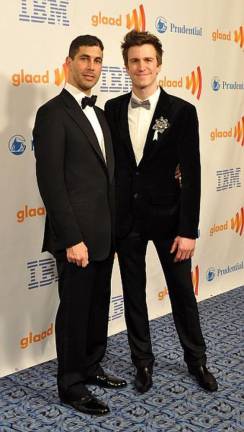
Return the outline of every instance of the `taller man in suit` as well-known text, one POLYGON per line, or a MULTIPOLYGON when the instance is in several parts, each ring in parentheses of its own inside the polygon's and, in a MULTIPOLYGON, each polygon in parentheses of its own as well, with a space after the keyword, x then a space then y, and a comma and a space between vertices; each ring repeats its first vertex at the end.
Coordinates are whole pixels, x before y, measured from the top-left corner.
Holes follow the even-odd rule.
POLYGON ((145 258, 148 241, 152 240, 155 246, 165 275, 172 307, 173 317, 189 372, 194 375, 201 386, 210 391, 217 391, 217 383, 214 377, 206 367, 206 348, 200 327, 199 316, 191 276, 191 258, 194 252, 198 228, 200 197, 200 168, 198 122, 195 106, 183 100, 168 94, 157 85, 157 78, 162 62, 162 45, 157 37, 147 32, 130 31, 121 46, 125 65, 132 82, 132 93, 120 96, 107 102, 105 108, 106 115, 111 129, 115 155, 117 249, 124 295, 125 315, 132 358, 137 370, 135 384, 138 392, 145 392, 151 387, 154 358, 151 345, 146 298, 146 281, 145 258), (175 171, 178 164, 180 165, 182 184, 175 178, 175 171))
POLYGON ((56 257, 59 280, 59 290, 60 302, 56 318, 56 340, 58 364, 58 389, 61 400, 71 405, 79 411, 92 414, 106 414, 109 410, 108 406, 94 397, 84 385, 90 383, 111 388, 118 388, 126 385, 125 381, 105 374, 100 364, 105 352, 106 347, 111 275, 113 260, 114 206, 114 158, 110 133, 102 110, 94 106, 96 97, 91 95, 91 90, 98 80, 102 69, 103 43, 94 36, 87 35, 78 37, 72 41, 66 61, 68 77, 65 87, 60 94, 45 104, 38 110, 33 134, 35 147, 37 180, 40 192, 47 211, 43 249, 52 253, 56 257))

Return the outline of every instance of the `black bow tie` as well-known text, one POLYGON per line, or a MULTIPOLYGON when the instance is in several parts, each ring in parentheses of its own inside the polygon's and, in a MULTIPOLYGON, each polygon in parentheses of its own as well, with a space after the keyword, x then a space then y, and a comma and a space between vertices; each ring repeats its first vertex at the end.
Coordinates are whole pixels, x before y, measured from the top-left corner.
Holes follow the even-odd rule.
POLYGON ((148 110, 150 110, 150 101, 148 99, 141 102, 140 102, 133 98, 131 98, 131 107, 134 108, 142 107, 148 110))
POLYGON ((93 95, 90 97, 83 97, 81 101, 81 106, 83 110, 86 106, 88 106, 93 107, 94 106, 96 102, 97 96, 93 95))

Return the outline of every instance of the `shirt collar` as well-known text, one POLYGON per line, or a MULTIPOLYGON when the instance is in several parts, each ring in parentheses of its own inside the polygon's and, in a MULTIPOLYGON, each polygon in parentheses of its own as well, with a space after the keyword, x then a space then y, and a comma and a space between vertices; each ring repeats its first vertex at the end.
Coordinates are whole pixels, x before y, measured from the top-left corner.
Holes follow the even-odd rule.
POLYGON ((87 94, 86 94, 74 86, 67 82, 66 81, 65 88, 72 96, 73 96, 80 106, 81 106, 81 101, 83 97, 87 97, 87 94))
MULTIPOLYGON (((150 110, 153 109, 154 111, 157 104, 160 94, 160 87, 158 86, 155 92, 149 97, 145 100, 149 100, 150 102, 150 110)), ((132 91, 131 97, 139 102, 142 102, 142 100, 136 96, 134 92, 132 91)))

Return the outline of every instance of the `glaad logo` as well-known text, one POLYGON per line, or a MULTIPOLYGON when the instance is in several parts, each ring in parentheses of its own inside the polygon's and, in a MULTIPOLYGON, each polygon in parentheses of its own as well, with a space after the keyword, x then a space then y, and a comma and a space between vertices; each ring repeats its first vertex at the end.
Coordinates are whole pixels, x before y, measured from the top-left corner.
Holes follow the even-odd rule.
POLYGON ((216 191, 218 192, 231 189, 241 187, 241 182, 240 180, 241 168, 239 167, 234 169, 234 168, 219 170, 218 169, 216 173, 217 177, 217 184, 216 191))
POLYGON ((139 5, 139 11, 138 13, 136 9, 133 9, 131 14, 127 14, 125 18, 126 20, 126 24, 123 23, 123 18, 121 13, 118 17, 114 17, 103 15, 101 11, 99 11, 98 15, 93 15, 91 18, 91 22, 93 26, 103 25, 118 26, 126 25, 127 29, 134 29, 138 31, 145 31, 146 25, 146 20, 145 13, 143 5, 139 5))
POLYGON ((242 208, 237 212, 235 216, 233 216, 230 220, 226 220, 226 222, 222 224, 214 224, 210 229, 210 236, 212 236, 218 232, 220 232, 225 231, 230 229, 234 231, 241 236, 243 234, 244 228, 244 207, 240 207, 242 208))
POLYGON ((244 45, 244 27, 242 26, 240 26, 238 30, 234 30, 234 42, 241 45, 240 46, 241 49, 244 45))
POLYGON ((28 285, 28 289, 33 289, 45 287, 57 282, 58 278, 56 267, 56 261, 52 258, 44 258, 42 259, 34 260, 27 262, 27 271, 29 276, 28 285))
POLYGON ((19 155, 18 156, 23 154, 26 148, 25 139, 23 136, 19 135, 14 135, 14 136, 10 138, 8 145, 10 152, 15 155, 19 155))
POLYGON ((157 18, 155 24, 156 28, 159 33, 165 33, 167 30, 167 23, 166 19, 160 16, 158 17, 157 18))
MULTIPOLYGON (((197 297, 199 293, 199 267, 197 264, 194 269, 193 269, 191 273, 193 286, 194 292, 197 297)), ((168 291, 167 287, 165 287, 159 292, 158 293, 158 300, 161 301, 165 299, 168 295, 169 294, 168 291)))
POLYGON ((236 123, 234 130, 234 138, 235 138, 237 142, 241 144, 241 146, 244 146, 244 116, 242 116, 242 119, 236 123))
POLYGON ((223 268, 219 268, 211 267, 207 270, 206 275, 206 279, 208 282, 212 282, 215 278, 218 278, 226 275, 230 273, 239 271, 244 270, 244 262, 242 261, 230 266, 229 264, 227 267, 223 268))
POLYGON ((240 25, 239 29, 237 29, 233 31, 224 32, 217 29, 216 31, 212 32, 212 40, 215 42, 220 40, 223 41, 233 41, 239 45, 241 49, 244 45, 244 27, 240 25))
POLYGON ((242 118, 238 121, 234 127, 229 129, 230 130, 218 130, 216 127, 215 129, 211 131, 210 136, 211 141, 216 141, 217 139, 232 138, 234 137, 237 143, 238 143, 242 146, 244 146, 244 116, 242 116, 242 118))
POLYGON ((19 73, 14 73, 11 78, 11 84, 17 87, 21 85, 22 84, 49 84, 50 81, 49 77, 49 73, 48 69, 44 74, 36 74, 26 73, 23 68, 19 73))
POLYGON ((40 24, 45 23, 53 25, 57 24, 65 26, 69 26, 70 24, 67 12, 67 8, 70 4, 70 0, 19 0, 20 7, 19 20, 23 22, 37 23, 40 24))
POLYGON ((136 9, 133 9, 132 14, 127 14, 126 19, 126 26, 128 30, 130 30, 134 29, 137 31, 145 31, 146 27, 146 20, 145 13, 143 5, 140 5, 139 8, 139 12, 138 14, 136 9))
POLYGON ((25 205, 23 209, 17 211, 17 215, 16 213, 17 218, 17 222, 20 223, 24 222, 26 218, 31 217, 41 216, 45 216, 46 212, 44 207, 33 208, 29 208, 28 205, 25 205))
POLYGON ((167 31, 168 28, 170 30, 169 31, 173 33, 189 35, 196 36, 202 36, 202 27, 198 27, 194 26, 195 27, 191 27, 184 25, 177 25, 173 23, 169 23, 169 26, 167 23, 166 19, 160 16, 156 18, 155 26, 156 28, 159 33, 163 33, 167 31))
POLYGON ((54 70, 54 79, 55 85, 59 86, 64 82, 67 80, 68 75, 68 71, 66 63, 64 63, 61 69, 57 68, 54 70))
POLYGON ((237 212, 235 216, 231 218, 231 229, 233 230, 241 236, 243 234, 244 224, 244 207, 242 207, 239 212, 237 212))
POLYGON ((21 349, 25 349, 29 347, 32 343, 41 342, 48 337, 52 336, 53 334, 53 323, 51 323, 47 330, 43 331, 42 331, 39 333, 33 334, 33 332, 31 330, 28 335, 29 336, 23 337, 20 341, 20 347, 21 349))
POLYGON ((206 274, 206 278, 208 282, 210 282, 214 280, 216 275, 216 271, 214 267, 210 267, 207 271, 206 274))
POLYGON ((220 90, 244 90, 244 81, 238 83, 237 81, 231 82, 227 82, 229 81, 222 80, 218 77, 215 76, 211 81, 211 85, 212 89, 214 92, 218 92, 220 90))
POLYGON ((169 79, 165 76, 164 75, 164 79, 160 80, 158 84, 165 88, 171 87, 180 88, 184 86, 187 90, 191 91, 192 95, 193 95, 199 100, 201 96, 202 88, 202 78, 201 69, 199 65, 194 72, 194 70, 188 75, 184 77, 186 78, 181 77, 181 78, 177 80, 173 80, 169 79))

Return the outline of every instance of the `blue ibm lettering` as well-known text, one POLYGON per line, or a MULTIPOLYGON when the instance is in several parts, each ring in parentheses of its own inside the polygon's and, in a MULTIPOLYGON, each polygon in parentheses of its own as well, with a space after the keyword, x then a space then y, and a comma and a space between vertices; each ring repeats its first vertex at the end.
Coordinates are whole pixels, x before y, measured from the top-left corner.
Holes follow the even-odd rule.
POLYGON ((32 289, 39 288, 50 285, 58 281, 58 277, 56 269, 56 265, 55 260, 51 258, 46 258, 48 259, 43 259, 31 261, 27 263, 27 268, 29 272, 29 278, 28 289, 32 289))
POLYGON ((241 173, 241 168, 233 168, 229 169, 219 170, 216 172, 218 184, 217 183, 217 189, 216 187, 217 192, 226 190, 234 188, 241 187, 240 175, 241 173))
POLYGON ((131 89, 131 81, 124 67, 108 66, 103 66, 102 70, 100 91, 103 92, 117 92, 126 93, 130 91, 131 89))
POLYGON ((109 321, 113 321, 113 320, 121 318, 123 316, 124 308, 123 296, 121 295, 117 296, 112 297, 110 304, 110 310, 109 321))
POLYGON ((19 20, 25 22, 39 23, 58 24, 65 26, 71 25, 67 16, 67 8, 71 0, 20 0, 21 7, 21 11, 19 15, 19 20))

